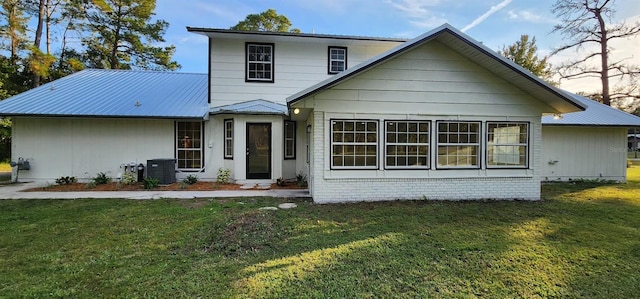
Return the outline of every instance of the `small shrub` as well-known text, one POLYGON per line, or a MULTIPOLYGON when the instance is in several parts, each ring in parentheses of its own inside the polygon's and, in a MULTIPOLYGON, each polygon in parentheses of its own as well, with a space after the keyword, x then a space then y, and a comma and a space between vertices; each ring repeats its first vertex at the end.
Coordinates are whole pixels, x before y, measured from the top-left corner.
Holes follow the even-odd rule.
POLYGON ((132 185, 136 183, 137 182, 137 178, 135 174, 129 172, 125 172, 122 176, 121 181, 122 184, 127 185, 132 185))
POLYGON ((96 188, 97 184, 93 181, 91 181, 89 182, 85 185, 86 190, 87 189, 92 189, 96 188))
POLYGON ((279 186, 283 186, 285 185, 285 181, 284 178, 280 177, 277 180, 277 185, 279 186))
POLYGON ((297 186, 302 187, 306 186, 307 184, 307 178, 306 174, 300 172, 296 174, 296 180, 297 186))
POLYGON ((55 180, 55 183, 58 185, 69 185, 77 182, 76 178, 73 176, 63 176, 55 180))
POLYGON ((148 189, 147 190, 155 188, 159 186, 159 180, 155 178, 151 177, 148 177, 144 179, 143 182, 144 189, 148 189))
POLYGON ((99 172, 93 179, 93 181, 96 185, 100 185, 110 183, 112 179, 103 172, 99 172))
POLYGON ((182 190, 187 189, 190 184, 189 183, 185 181, 186 179, 180 182, 178 187, 182 190))
POLYGON ((230 169, 223 168, 219 168, 217 174, 217 181, 218 183, 223 184, 227 183, 231 175, 231 173, 230 169))
POLYGON ((189 175, 185 179, 184 178, 182 182, 186 184, 190 185, 194 184, 198 182, 198 177, 194 175, 189 175))

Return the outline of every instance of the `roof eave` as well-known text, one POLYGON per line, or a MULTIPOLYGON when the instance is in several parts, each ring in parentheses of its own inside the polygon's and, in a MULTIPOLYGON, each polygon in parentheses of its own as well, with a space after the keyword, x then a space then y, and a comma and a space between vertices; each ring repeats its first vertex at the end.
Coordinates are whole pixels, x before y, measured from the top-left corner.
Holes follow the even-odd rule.
POLYGON ((163 115, 111 115, 89 114, 84 115, 76 114, 46 114, 24 113, 4 113, 0 116, 5 117, 22 117, 45 118, 107 118, 114 119, 112 118, 123 119, 204 119, 206 118, 206 114, 201 116, 191 115, 175 115, 171 116, 163 115))
POLYGON ((213 28, 193 27, 187 26, 186 28, 188 32, 190 32, 207 36, 211 36, 211 34, 232 35, 238 35, 271 36, 299 38, 301 37, 306 38, 328 39, 347 40, 370 41, 406 42, 408 39, 398 38, 375 37, 363 36, 339 35, 321 34, 317 34, 286 32, 256 31, 248 31, 227 29, 213 28))
MULTIPOLYGON (((329 88, 362 72, 370 69, 384 61, 410 50, 427 42, 437 38, 443 34, 448 33, 470 46, 519 74, 529 80, 558 98, 578 109, 573 111, 584 111, 587 107, 575 101, 568 95, 536 77, 530 74, 518 65, 505 58, 495 54, 492 50, 468 37, 450 25, 444 24, 426 33, 407 44, 406 43, 388 51, 363 63, 360 67, 353 68, 319 83, 287 98, 287 106, 290 107, 299 101, 329 88)), ((548 99, 542 97, 541 101, 550 104, 548 99)))

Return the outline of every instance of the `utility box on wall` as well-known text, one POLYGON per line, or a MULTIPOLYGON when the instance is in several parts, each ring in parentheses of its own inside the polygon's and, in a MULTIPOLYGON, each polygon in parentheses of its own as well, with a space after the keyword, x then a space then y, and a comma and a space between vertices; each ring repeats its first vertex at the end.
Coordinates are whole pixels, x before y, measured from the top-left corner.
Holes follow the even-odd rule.
POLYGON ((158 179, 159 183, 164 185, 171 184, 176 182, 176 176, 175 169, 176 159, 153 159, 151 160, 147 160, 147 177, 158 179))

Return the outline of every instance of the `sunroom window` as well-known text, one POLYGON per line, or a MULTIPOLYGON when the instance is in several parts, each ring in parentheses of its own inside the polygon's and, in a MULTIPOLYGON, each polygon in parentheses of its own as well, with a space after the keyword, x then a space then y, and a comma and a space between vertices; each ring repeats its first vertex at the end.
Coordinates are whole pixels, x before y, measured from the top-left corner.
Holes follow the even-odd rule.
POLYGON ((331 120, 331 167, 334 169, 377 169, 378 153, 378 122, 370 120, 331 120))
POLYGON ((479 160, 480 144, 480 122, 441 121, 437 123, 437 168, 441 169, 456 168, 480 168, 479 160))
POLYGON ((385 149, 385 167, 388 169, 417 168, 424 169, 429 168, 429 159, 430 121, 385 121, 386 132, 385 149))
POLYGON ((487 122, 487 168, 524 168, 528 166, 529 138, 528 123, 508 122, 487 122))

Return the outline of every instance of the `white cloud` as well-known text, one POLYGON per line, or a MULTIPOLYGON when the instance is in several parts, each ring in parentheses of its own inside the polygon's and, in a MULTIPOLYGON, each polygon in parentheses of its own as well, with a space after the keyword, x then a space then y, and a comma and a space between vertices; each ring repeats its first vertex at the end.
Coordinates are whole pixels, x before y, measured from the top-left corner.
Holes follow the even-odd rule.
POLYGON ((179 44, 200 45, 207 44, 208 40, 206 36, 198 34, 188 33, 190 34, 186 35, 178 40, 179 44))
POLYGON ((553 19, 530 11, 525 10, 519 11, 513 10, 508 11, 509 19, 514 20, 540 24, 553 24, 557 22, 553 19))
POLYGON ((481 23, 485 20, 490 16, 499 11, 505 7, 513 1, 511 0, 505 0, 503 1, 497 5, 493 6, 486 12, 468 25, 464 27, 461 31, 464 32, 476 26, 481 23))
POLYGON ((407 15, 410 24, 421 29, 429 28, 429 29, 447 22, 446 18, 436 15, 433 10, 440 2, 440 0, 387 0, 386 2, 394 8, 402 13, 407 15))

